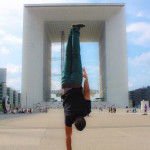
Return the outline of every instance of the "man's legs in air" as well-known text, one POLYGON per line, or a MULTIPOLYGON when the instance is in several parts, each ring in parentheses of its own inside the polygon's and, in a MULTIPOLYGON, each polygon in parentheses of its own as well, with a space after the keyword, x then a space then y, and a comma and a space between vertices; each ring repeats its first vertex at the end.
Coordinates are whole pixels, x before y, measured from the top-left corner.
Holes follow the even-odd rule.
POLYGON ((62 88, 67 88, 80 87, 82 83, 82 66, 80 52, 80 38, 79 40, 80 34, 80 29, 86 25, 79 24, 77 25, 72 25, 68 39, 68 41, 66 49, 66 55, 64 69, 62 73, 62 88))
POLYGON ((64 68, 62 72, 61 82, 62 86, 62 88, 67 88, 67 84, 68 86, 70 82, 72 64, 72 30, 71 28, 68 38, 68 40, 66 48, 66 52, 65 61, 64 68))

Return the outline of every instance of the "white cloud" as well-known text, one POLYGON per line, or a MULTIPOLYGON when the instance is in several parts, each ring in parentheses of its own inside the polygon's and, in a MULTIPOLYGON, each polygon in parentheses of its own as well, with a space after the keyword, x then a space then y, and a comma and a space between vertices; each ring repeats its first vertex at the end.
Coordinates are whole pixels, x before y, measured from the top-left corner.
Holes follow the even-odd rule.
POLYGON ((6 55, 10 54, 9 48, 8 50, 7 48, 3 46, 3 47, 0 48, 0 53, 6 55))
POLYGON ((129 66, 138 67, 149 67, 150 69, 150 64, 149 66, 150 62, 150 52, 147 52, 143 53, 141 55, 137 56, 134 58, 130 58, 128 59, 129 65, 129 66))
POLYGON ((127 26, 127 32, 134 32, 138 31, 141 32, 145 30, 144 27, 147 29, 148 28, 150 24, 143 22, 136 22, 138 23, 133 23, 127 26))
POLYGON ((139 13, 138 11, 137 17, 143 17, 143 12, 141 10, 139 13))
POLYGON ((130 75, 129 80, 128 84, 129 90, 132 90, 140 88, 149 86, 150 84, 149 75, 145 73, 140 72, 136 74, 133 74, 135 75, 131 77, 130 75))
POLYGON ((129 66, 129 81, 128 85, 130 90, 136 89, 139 88, 150 85, 149 74, 150 76, 150 52, 145 52, 140 55, 133 58, 129 58, 128 60, 129 66))
POLYGON ((3 38, 4 42, 6 42, 10 44, 22 44, 22 39, 16 36, 9 34, 8 34, 3 38))
POLYGON ((7 64, 6 66, 8 73, 14 74, 15 73, 21 73, 21 68, 22 70, 21 65, 7 64))
MULTIPOLYGON (((2 28, 8 27, 11 28, 15 28, 17 24, 18 25, 20 25, 22 23, 23 9, 23 1, 21 0, 14 0, 12 1, 7 0, 3 1, 0 1, 0 21, 1 19, 0 26, 2 28)), ((17 28, 18 30, 19 26, 17 28)))
MULTIPOLYGON (((94 74, 92 75, 97 74, 98 77, 99 71, 99 66, 89 66, 91 65, 85 67, 85 68, 88 74, 94 74)), ((84 67, 84 66, 83 65, 83 67, 84 67)))
POLYGON ((143 18, 144 19, 150 19, 149 12, 149 10, 144 10, 144 9, 140 11, 139 11, 136 16, 137 17, 143 18))
POLYGON ((55 43, 53 44, 52 45, 52 50, 55 52, 61 52, 61 44, 59 43, 55 43))
POLYGON ((130 80, 128 82, 128 88, 131 89, 133 88, 133 83, 132 82, 134 81, 130 80))
POLYGON ((5 36, 5 32, 2 30, 0 30, 0 36, 5 36))
POLYGON ((10 87, 16 90, 20 91, 21 87, 21 77, 16 77, 18 78, 8 78, 7 81, 7 87, 10 87))
POLYGON ((142 22, 136 22, 138 23, 133 23, 127 26, 127 32, 129 36, 129 40, 135 44, 138 45, 142 45, 149 46, 150 40, 150 23, 142 22))
POLYGON ((60 90, 61 88, 61 83, 58 81, 56 81, 52 80, 51 82, 52 86, 52 90, 60 90))
POLYGON ((4 30, 0 30, 0 35, 1 45, 2 43, 5 44, 10 44, 15 45, 22 44, 22 39, 21 38, 6 32, 4 30))
POLYGON ((136 84, 136 79, 138 79, 137 75, 135 78, 135 76, 133 77, 130 76, 128 80, 128 89, 129 91, 139 88, 139 85, 136 84))
POLYGON ((21 7, 20 9, 21 4, 22 6, 24 2, 22 1, 24 0, 14 0, 10 2, 9 0, 4 0, 6 1, 2 1, 0 2, 0 6, 1 10, 0 8, 0 13, 5 13, 3 12, 8 13, 9 13, 13 11, 18 11, 22 9, 21 7))
POLYGON ((61 70, 57 68, 53 68, 55 69, 52 69, 52 74, 61 74, 61 70))
POLYGON ((8 64, 6 65, 7 71, 7 86, 12 88, 16 90, 20 90, 19 91, 21 90, 21 65, 8 64))

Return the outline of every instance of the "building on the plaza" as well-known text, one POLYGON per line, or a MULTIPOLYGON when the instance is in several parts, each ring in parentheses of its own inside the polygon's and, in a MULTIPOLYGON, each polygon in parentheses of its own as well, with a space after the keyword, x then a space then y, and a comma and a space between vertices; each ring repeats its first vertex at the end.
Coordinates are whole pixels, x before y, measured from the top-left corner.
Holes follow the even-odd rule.
POLYGON ((6 86, 6 81, 7 69, 5 68, 0 68, 0 106, 1 104, 2 98, 8 96, 9 101, 11 106, 11 109, 13 109, 17 107, 20 107, 21 103, 21 93, 18 92, 11 88, 6 86))
POLYGON ((150 86, 145 87, 141 88, 135 90, 129 91, 129 100, 132 101, 132 105, 135 106, 140 106, 141 105, 141 101, 146 100, 144 101, 149 101, 150 103, 150 86))
POLYGON ((0 83, 6 83, 6 77, 7 69, 5 68, 0 68, 0 83))
POLYGON ((18 92, 15 90, 13 90, 13 104, 14 108, 18 108, 18 92))
POLYGON ((14 108, 13 95, 13 89, 9 87, 7 87, 7 96, 9 96, 9 100, 11 107, 11 109, 14 108))
POLYGON ((21 108, 21 93, 18 93, 18 108, 21 108))
POLYGON ((21 93, 17 92, 18 91, 11 89, 13 88, 7 87, 7 96, 9 96, 9 101, 11 105, 11 109, 20 108, 21 106, 21 93))
POLYGON ((2 101, 3 97, 6 97, 7 96, 7 92, 6 83, 4 82, 2 83, 0 83, 0 111, 2 111, 2 101))
POLYGON ((7 72, 6 68, 0 68, 0 112, 2 109, 2 98, 6 96, 7 95, 6 82, 6 70, 7 72))
MULTIPOLYGON (((121 3, 122 4, 28 4, 24 5, 23 30, 23 52, 22 75, 22 101, 21 103, 22 107, 31 106, 35 104, 48 101, 50 99, 51 83, 51 47, 52 43, 59 43, 64 36, 68 37, 68 33, 72 24, 77 23, 82 23, 86 24, 86 28, 83 30, 80 38, 81 42, 98 42, 99 46, 100 78, 99 77, 100 83, 100 98, 102 98, 107 102, 114 104, 118 104, 120 106, 124 106, 128 105, 128 83, 127 62, 126 39, 125 5, 121 3)), ((65 42, 67 39, 65 37, 65 42)))
POLYGON ((0 100, 1 102, 3 96, 4 98, 7 94, 7 92, 6 83, 0 83, 0 100))

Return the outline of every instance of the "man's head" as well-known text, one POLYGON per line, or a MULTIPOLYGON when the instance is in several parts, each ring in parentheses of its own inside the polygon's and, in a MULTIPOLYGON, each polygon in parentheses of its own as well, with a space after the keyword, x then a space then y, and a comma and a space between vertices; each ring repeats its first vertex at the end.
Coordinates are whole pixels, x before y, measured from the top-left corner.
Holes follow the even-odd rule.
POLYGON ((84 117, 79 117, 75 119, 74 124, 77 130, 81 131, 85 128, 86 124, 86 121, 85 121, 84 117))

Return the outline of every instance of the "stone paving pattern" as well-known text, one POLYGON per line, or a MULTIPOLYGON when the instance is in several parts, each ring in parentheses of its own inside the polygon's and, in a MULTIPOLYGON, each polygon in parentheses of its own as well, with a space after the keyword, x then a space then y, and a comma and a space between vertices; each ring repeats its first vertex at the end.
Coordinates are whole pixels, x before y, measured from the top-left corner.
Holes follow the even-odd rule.
MULTIPOLYGON (((138 113, 125 113, 125 109, 118 109, 116 114, 109 113, 106 111, 100 112, 97 110, 93 110, 89 117, 86 117, 87 122, 87 126, 85 130, 81 132, 76 130, 73 126, 72 144, 73 150, 150 150, 150 115, 142 115, 142 111, 138 110, 138 113)), ((12 120, 10 116, 6 119, 0 119, 0 150, 66 150, 65 143, 65 138, 63 109, 53 109, 46 113, 42 113, 23 115, 19 117, 14 117, 12 113, 12 120)), ((5 117, 7 118, 7 113, 5 117)), ((0 114, 1 115, 5 114, 0 114)))

